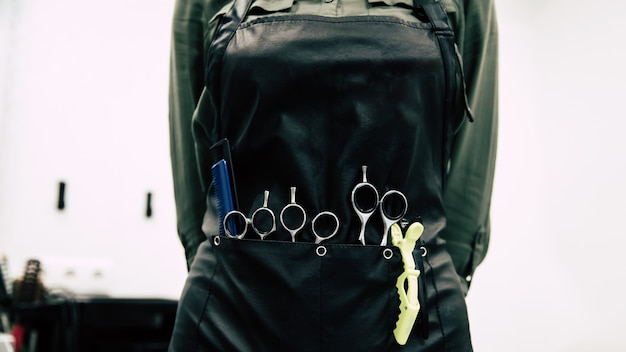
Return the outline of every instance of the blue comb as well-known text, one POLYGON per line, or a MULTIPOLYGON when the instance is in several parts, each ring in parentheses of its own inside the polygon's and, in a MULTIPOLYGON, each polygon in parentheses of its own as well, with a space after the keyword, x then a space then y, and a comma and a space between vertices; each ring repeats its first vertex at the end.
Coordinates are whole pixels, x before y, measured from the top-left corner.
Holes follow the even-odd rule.
MULTIPOLYGON (((229 177, 227 162, 222 158, 211 167, 215 197, 216 195, 219 226, 219 232, 220 236, 226 236, 223 221, 227 213, 234 210, 234 206, 231 185, 229 177)), ((227 225, 233 234, 234 232, 233 223, 230 218, 227 225)))

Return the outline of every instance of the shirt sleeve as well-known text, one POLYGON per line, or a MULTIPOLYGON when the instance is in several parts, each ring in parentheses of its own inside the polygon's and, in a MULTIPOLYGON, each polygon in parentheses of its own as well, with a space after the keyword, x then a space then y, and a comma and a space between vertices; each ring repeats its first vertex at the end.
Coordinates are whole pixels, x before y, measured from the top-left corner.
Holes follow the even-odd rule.
POLYGON ((207 19, 212 16, 212 9, 216 7, 215 0, 176 0, 173 14, 170 56, 169 105, 170 153, 177 217, 177 229, 180 240, 184 248, 188 267, 190 266, 200 243, 206 239, 201 227, 205 206, 205 192, 200 179, 192 131, 192 118, 204 86, 204 59, 207 19))
POLYGON ((444 191, 444 201, 448 222, 443 235, 466 294, 471 282, 472 275, 487 253, 490 235, 490 208, 496 156, 498 119, 498 36, 494 0, 458 0, 456 9, 451 16, 463 62, 469 103, 476 121, 472 123, 465 122, 454 137, 447 179, 444 191))

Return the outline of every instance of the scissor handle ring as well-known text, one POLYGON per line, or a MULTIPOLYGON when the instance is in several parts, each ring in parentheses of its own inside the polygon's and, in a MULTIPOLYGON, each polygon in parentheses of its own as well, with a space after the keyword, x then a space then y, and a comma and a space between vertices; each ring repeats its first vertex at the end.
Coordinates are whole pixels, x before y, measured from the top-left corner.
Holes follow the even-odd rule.
POLYGON ((380 210, 383 217, 392 221, 397 221, 401 219, 406 214, 408 207, 408 201, 406 197, 402 192, 395 190, 388 190, 383 196, 380 201, 380 210), (385 210, 384 204, 385 200, 394 195, 400 196, 402 200, 403 204, 402 205, 402 209, 401 213, 395 216, 387 214, 385 210))
POLYGON ((243 213, 239 211, 235 210, 229 212, 224 216, 223 223, 222 225, 227 236, 233 238, 242 239, 245 235, 247 233, 249 221, 243 213), (240 216, 243 220, 244 224, 244 228, 241 233, 242 234, 237 235, 232 233, 226 225, 229 218, 234 215, 240 216))
POLYGON ((295 232, 299 231, 305 226, 306 222, 306 213, 303 207, 298 204, 294 203, 291 203, 287 205, 281 210, 280 216, 280 220, 282 225, 287 231, 296 233, 295 232), (295 208, 299 210, 302 214, 302 222, 299 226, 299 227, 292 229, 287 226, 284 220, 284 213, 290 208, 295 208))
POLYGON ((337 216, 333 213, 329 211, 324 211, 316 215, 311 224, 312 231, 316 239, 315 243, 318 244, 323 241, 329 239, 333 237, 338 233, 339 227, 339 220, 337 216), (325 215, 330 216, 334 221, 335 223, 335 227, 331 234, 327 236, 324 237, 319 235, 316 229, 315 225, 317 220, 318 220, 325 215))
POLYGON ((276 219, 275 215, 273 211, 267 207, 262 207, 254 211, 251 217, 250 222, 251 226, 256 233, 263 239, 271 233, 275 231, 276 229, 276 219), (254 221, 255 217, 261 212, 267 212, 271 216, 272 222, 272 226, 270 230, 263 232, 256 227, 254 221))
POLYGON ((351 193, 351 200, 353 207, 358 213, 365 214, 370 214, 374 212, 378 206, 379 202, 379 194, 376 188, 370 183, 365 182, 361 182, 356 185, 353 189, 351 193), (374 193, 375 197, 375 202, 371 208, 363 208, 357 203, 356 199, 356 195, 357 191, 361 190, 364 188, 369 188, 374 193))

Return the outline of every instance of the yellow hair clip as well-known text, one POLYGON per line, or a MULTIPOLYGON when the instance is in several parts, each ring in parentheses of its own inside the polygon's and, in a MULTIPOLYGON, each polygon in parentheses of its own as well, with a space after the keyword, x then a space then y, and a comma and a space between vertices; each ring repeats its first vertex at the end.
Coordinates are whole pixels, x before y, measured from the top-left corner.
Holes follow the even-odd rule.
POLYGON ((396 326, 393 332, 396 340, 400 345, 405 345, 408 339, 419 312, 420 306, 418 298, 418 278, 421 272, 415 268, 415 261, 413 255, 413 251, 417 241, 422 234, 424 229, 423 225, 418 222, 414 222, 407 229, 404 238, 399 224, 394 224, 391 228, 391 236, 393 245, 399 247, 404 266, 404 272, 398 277, 396 285, 400 299, 400 312, 396 326))

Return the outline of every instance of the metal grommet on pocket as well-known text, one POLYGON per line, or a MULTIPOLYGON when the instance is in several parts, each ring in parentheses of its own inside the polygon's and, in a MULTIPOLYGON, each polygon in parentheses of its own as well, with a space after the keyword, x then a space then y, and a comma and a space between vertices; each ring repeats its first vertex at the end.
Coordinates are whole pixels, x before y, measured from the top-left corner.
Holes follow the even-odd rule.
POLYGON ((315 251, 318 256, 321 257, 325 256, 327 252, 327 250, 325 246, 318 246, 315 251))
POLYGON ((393 257, 393 253, 392 249, 388 248, 387 248, 383 250, 383 257, 388 260, 392 258, 393 257))
POLYGON ((213 243, 215 246, 219 246, 221 242, 221 240, 220 236, 215 236, 213 239, 213 243))
POLYGON ((425 246, 420 246, 420 249, 422 253, 421 254, 422 257, 427 257, 425 256, 429 253, 428 252, 425 246))

